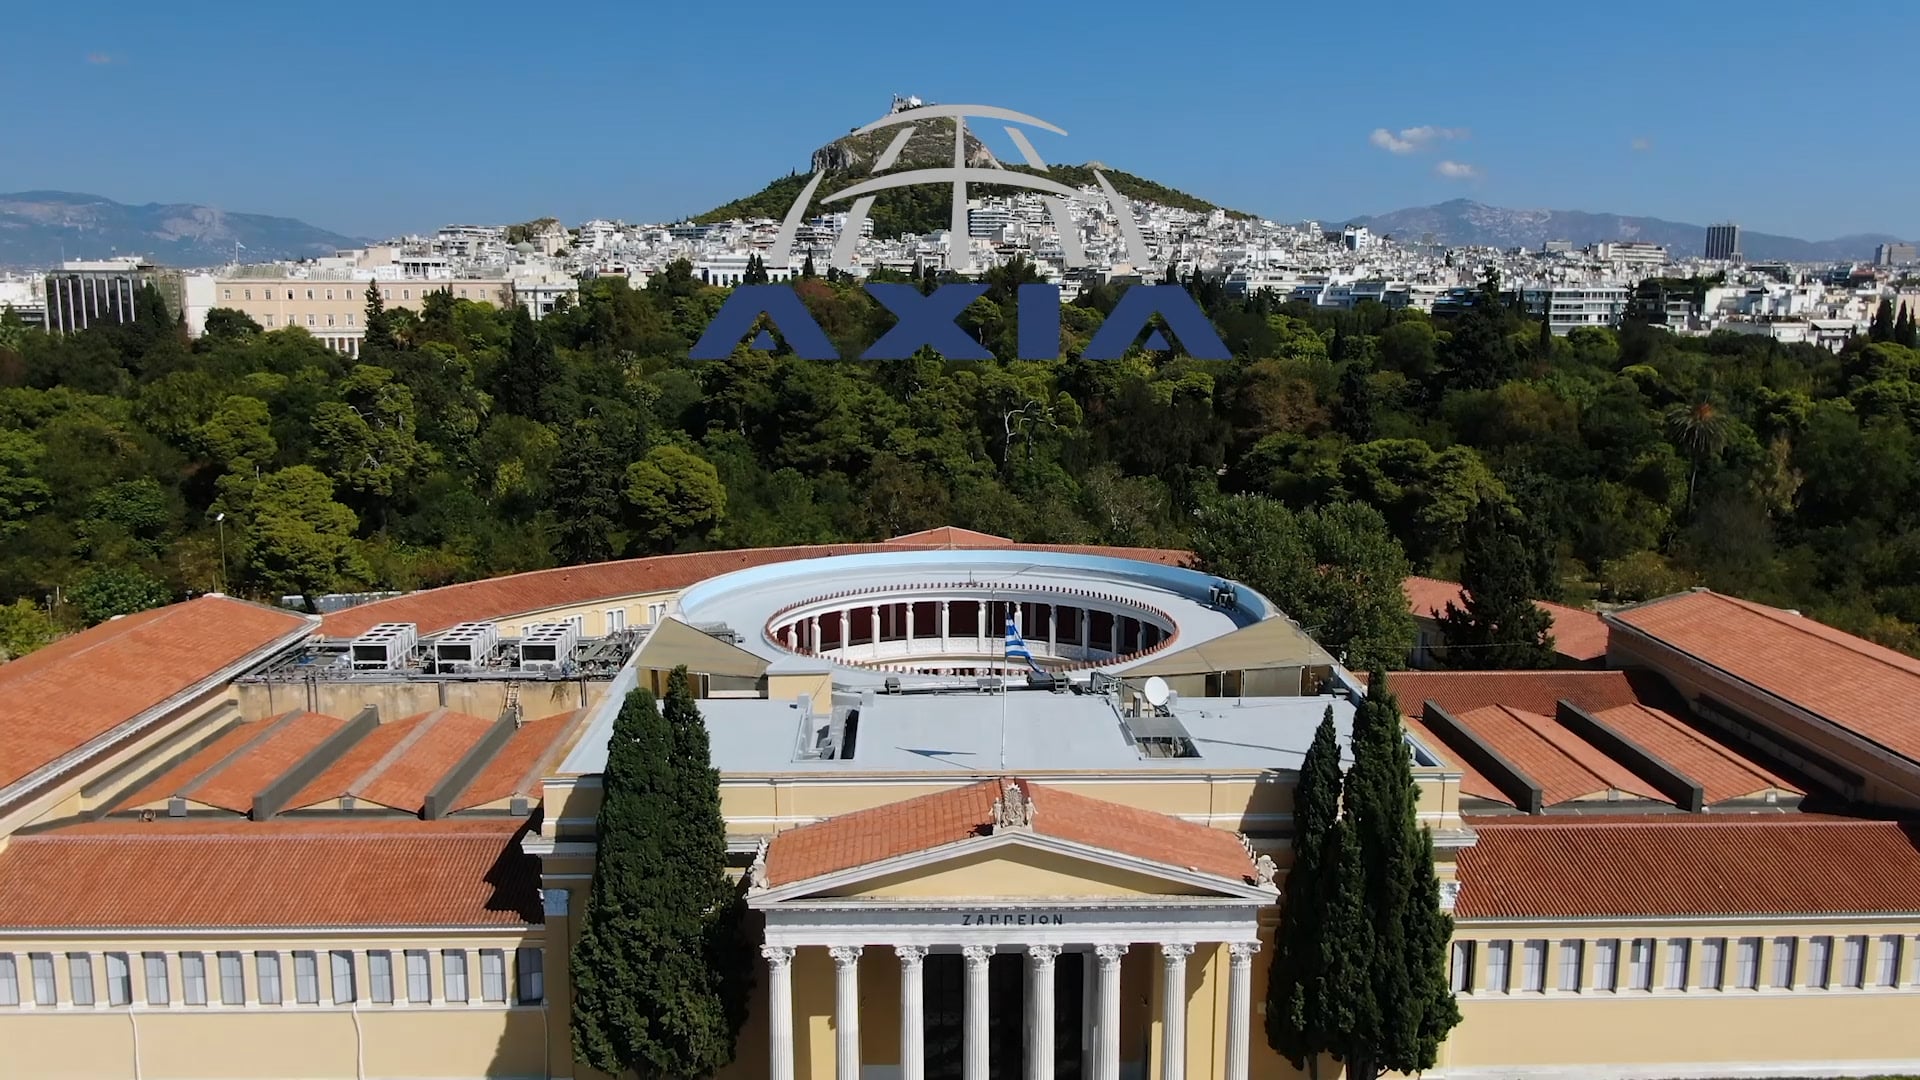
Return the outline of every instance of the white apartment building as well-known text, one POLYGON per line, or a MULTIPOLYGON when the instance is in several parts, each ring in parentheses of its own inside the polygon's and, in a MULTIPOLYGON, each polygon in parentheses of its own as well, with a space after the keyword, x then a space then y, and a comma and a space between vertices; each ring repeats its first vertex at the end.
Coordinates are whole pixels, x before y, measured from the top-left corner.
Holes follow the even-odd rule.
POLYGON ((1522 301, 1527 311, 1534 316, 1546 314, 1552 334, 1563 336, 1580 327, 1612 327, 1618 325, 1628 306, 1631 295, 1630 290, 1620 285, 1583 284, 1566 286, 1528 287, 1521 290, 1522 301))

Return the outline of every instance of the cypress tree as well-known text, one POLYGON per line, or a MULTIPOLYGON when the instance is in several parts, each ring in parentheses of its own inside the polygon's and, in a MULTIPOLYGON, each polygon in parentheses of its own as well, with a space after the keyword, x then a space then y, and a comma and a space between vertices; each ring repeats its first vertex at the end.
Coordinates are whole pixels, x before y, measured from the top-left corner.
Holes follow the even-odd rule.
POLYGON ((1557 661, 1551 632, 1552 616, 1535 604, 1531 592, 1530 557, 1520 524, 1510 510, 1483 499, 1470 515, 1465 527, 1462 578, 1465 606, 1449 602, 1440 623, 1445 643, 1439 660, 1447 667, 1481 669, 1547 668, 1557 661))
POLYGON ((629 693, 614 724, 603 781, 603 800, 597 821, 597 865, 571 967, 575 990, 572 1031, 576 1057, 600 1072, 616 1076, 632 1073, 648 1080, 685 1080, 708 1076, 731 1062, 745 1013, 749 974, 740 933, 742 900, 726 874, 724 825, 719 812, 718 777, 709 760, 706 734, 683 669, 670 680, 667 714, 663 715, 650 689, 629 693))
POLYGON ((1916 347, 1916 341, 1920 339, 1920 331, 1917 330, 1913 309, 1903 306, 1896 321, 1893 333, 1893 341, 1897 344, 1910 349, 1916 347))
POLYGON ((1870 324, 1869 337, 1871 342, 1887 342, 1893 340, 1895 324, 1894 310, 1890 299, 1883 297, 1870 324))
POLYGON ((1341 771, 1332 707, 1328 708, 1301 765, 1293 806, 1293 861, 1286 874, 1283 906, 1270 967, 1266 1028, 1269 1044, 1296 1067, 1318 1078, 1318 1056, 1331 1048, 1327 1013, 1327 947, 1345 944, 1327 932, 1328 902, 1334 894, 1336 866, 1329 866, 1329 838, 1338 823, 1341 771))
POLYGON ((804 259, 801 271, 801 277, 810 279, 816 276, 816 272, 814 263, 810 252, 804 259))

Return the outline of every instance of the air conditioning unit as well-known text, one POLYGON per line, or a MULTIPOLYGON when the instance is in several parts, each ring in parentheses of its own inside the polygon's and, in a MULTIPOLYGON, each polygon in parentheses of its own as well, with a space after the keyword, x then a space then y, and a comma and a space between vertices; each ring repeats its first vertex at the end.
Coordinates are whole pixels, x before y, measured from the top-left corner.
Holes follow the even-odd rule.
POLYGON ((348 647, 353 670, 396 670, 404 667, 418 639, 416 623, 381 623, 374 626, 353 640, 348 647))
POLYGON ((524 628, 520 643, 521 667, 526 670, 558 672, 566 670, 571 664, 573 652, 578 642, 578 631, 572 622, 565 623, 535 624, 524 628))
POLYGON ((480 666, 491 654, 498 644, 499 637, 496 625, 490 622, 469 622, 456 625, 435 638, 431 646, 436 669, 440 671, 470 671, 480 666))

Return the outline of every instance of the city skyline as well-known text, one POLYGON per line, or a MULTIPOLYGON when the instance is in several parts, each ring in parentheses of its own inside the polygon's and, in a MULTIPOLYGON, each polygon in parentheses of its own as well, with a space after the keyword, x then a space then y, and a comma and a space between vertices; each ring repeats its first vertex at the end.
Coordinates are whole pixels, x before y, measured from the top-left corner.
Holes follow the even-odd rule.
MULTIPOLYGON (((0 91, 24 102, 17 153, 0 162, 0 190, 82 190, 129 203, 182 202, 293 217, 339 232, 376 238, 458 220, 670 220, 702 212, 804 165, 814 148, 883 112, 888 93, 1004 105, 1041 114, 1071 133, 1037 140, 1049 161, 1099 160, 1224 205, 1282 220, 1355 217, 1464 197, 1495 206, 1606 211, 1819 239, 1862 233, 1920 236, 1920 218, 1899 188, 1914 151, 1874 140, 1876 109, 1840 111, 1779 70, 1847 70, 1849 93, 1864 103, 1897 92, 1895 74, 1857 65, 1850 39, 1801 35, 1835 15, 1764 5, 1733 26, 1706 13, 1659 9, 1660 40, 1613 55, 1570 15, 1518 9, 1465 26, 1424 8, 1390 10, 1357 39, 1336 25, 1249 11, 1193 23, 1190 55, 1123 59, 1142 39, 1148 8, 1112 4, 1097 21, 1086 12, 969 8, 954 48, 930 48, 936 32, 873 9, 828 23, 750 3, 723 29, 690 14, 580 6, 572 23, 528 38, 503 9, 484 4, 457 24, 411 8, 383 15, 377 25, 296 22, 292 12, 238 5, 191 28, 153 12, 25 11, 13 22, 38 48, 0 75, 0 91), (1801 137, 1824 145, 1873 146, 1878 166, 1848 174, 1846 200, 1833 200, 1830 158, 1786 150, 1801 137), (509 56, 502 44, 539 39, 509 56), (752 60, 759 35, 772 55, 752 60)), ((1920 13, 1874 12, 1878 35, 1920 28, 1920 13)), ((1629 27, 1640 7, 1626 4, 1608 22, 1629 27)))

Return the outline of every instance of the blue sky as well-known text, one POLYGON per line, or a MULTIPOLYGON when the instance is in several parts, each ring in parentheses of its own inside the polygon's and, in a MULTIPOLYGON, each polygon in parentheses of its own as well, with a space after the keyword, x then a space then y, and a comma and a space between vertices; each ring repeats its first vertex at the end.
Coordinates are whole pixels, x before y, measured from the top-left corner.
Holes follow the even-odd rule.
POLYGON ((1502 206, 1611 211, 1702 223, 1731 218, 1754 230, 1818 239, 1871 230, 1920 237, 1920 144, 1913 139, 1911 44, 1920 40, 1920 4, 1693 3, 1223 4, 1200 14, 1169 3, 925 4, 652 3, 252 3, 23 4, 10 11, 0 99, 11 103, 0 191, 48 188, 90 192, 129 202, 178 201, 292 216, 341 232, 373 236, 461 221, 664 219, 702 211, 805 164, 813 147, 884 112, 891 93, 1019 108, 1071 133, 1034 139, 1050 161, 1099 160, 1228 205, 1282 219, 1342 217, 1464 197, 1502 206))

